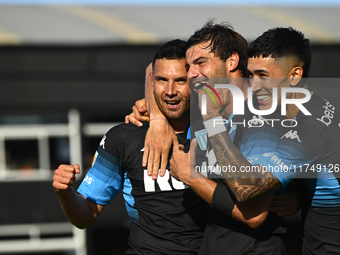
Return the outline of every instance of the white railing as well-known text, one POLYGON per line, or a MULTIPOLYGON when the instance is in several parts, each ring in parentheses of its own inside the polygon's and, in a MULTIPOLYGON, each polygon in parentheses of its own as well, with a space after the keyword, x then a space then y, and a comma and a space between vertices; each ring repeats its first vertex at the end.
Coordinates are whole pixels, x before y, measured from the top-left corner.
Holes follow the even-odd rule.
MULTIPOLYGON (((112 127, 121 123, 87 123, 80 127, 80 115, 78 111, 73 109, 68 112, 68 123, 64 124, 15 125, 6 125, 0 126, 0 182, 35 181, 39 180, 44 181, 52 181, 53 172, 50 165, 49 144, 49 139, 57 137, 67 137, 69 141, 70 164, 82 164, 81 141, 82 134, 86 137, 101 137, 112 127), (31 170, 28 176, 26 172, 18 169, 8 169, 6 165, 6 155, 5 140, 34 140, 36 139, 38 143, 38 156, 39 168, 31 170)), ((0 254, 43 252, 74 251, 76 255, 86 255, 86 242, 85 231, 78 229, 68 222, 54 222, 52 223, 42 223, 11 225, 0 225, 0 254)))
POLYGON ((111 123, 85 123, 82 128, 84 136, 90 137, 97 136, 103 136, 108 130, 114 126, 121 124, 123 124, 120 122, 115 122, 111 123))
MULTIPOLYGON (((0 126, 0 182, 9 181, 15 182, 20 181, 52 181, 52 176, 53 172, 50 165, 49 144, 49 138, 60 137, 68 137, 69 141, 69 146, 70 160, 71 164, 82 164, 80 116, 78 110, 70 110, 68 114, 68 123, 64 124, 15 125, 8 125, 0 126), (38 156, 39 168, 29 171, 29 175, 24 171, 13 169, 7 169, 6 162, 6 155, 5 140, 32 140, 36 139, 38 142, 38 156)), ((42 223, 11 225, 0 225, 0 254, 43 252, 74 251, 76 255, 86 255, 86 240, 85 231, 78 229, 68 222, 53 222, 51 223, 42 223)))
POLYGON ((86 246, 85 231, 78 229, 71 224, 66 222, 64 223, 24 224, 16 225, 0 225, 0 254, 22 253, 39 252, 47 252, 74 251, 76 255, 86 255, 86 246))
POLYGON ((27 125, 8 125, 0 126, 0 181, 16 181, 39 180, 51 180, 53 172, 50 166, 49 149, 49 138, 58 137, 68 137, 69 139, 70 160, 71 164, 77 163, 81 165, 82 161, 81 148, 81 139, 80 116, 78 111, 73 109, 68 112, 68 124, 49 124, 27 125), (7 169, 6 162, 6 154, 5 141, 8 140, 28 140, 36 139, 38 142, 38 155, 39 169, 33 169, 28 174, 18 169, 7 169))

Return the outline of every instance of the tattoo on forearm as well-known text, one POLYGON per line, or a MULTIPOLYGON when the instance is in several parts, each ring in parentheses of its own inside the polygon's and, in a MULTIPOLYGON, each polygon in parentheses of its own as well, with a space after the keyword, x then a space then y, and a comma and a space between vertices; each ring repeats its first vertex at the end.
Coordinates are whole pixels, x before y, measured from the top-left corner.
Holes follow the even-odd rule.
POLYGON ((280 182, 268 171, 263 171, 262 167, 258 165, 258 172, 240 172, 241 166, 252 166, 250 164, 232 142, 227 132, 223 132, 208 138, 214 151, 218 163, 221 167, 222 170, 222 176, 224 177, 225 181, 236 196, 237 200, 241 202, 262 194, 269 190, 275 190, 281 186, 280 182), (228 171, 228 166, 235 166, 237 171, 228 171), (225 169, 221 166, 226 166, 225 169))

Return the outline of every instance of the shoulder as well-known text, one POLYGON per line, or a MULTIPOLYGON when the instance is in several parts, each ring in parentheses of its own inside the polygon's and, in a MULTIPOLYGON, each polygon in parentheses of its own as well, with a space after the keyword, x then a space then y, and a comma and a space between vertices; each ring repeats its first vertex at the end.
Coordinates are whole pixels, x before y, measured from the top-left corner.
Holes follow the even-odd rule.
POLYGON ((147 130, 149 126, 148 123, 144 122, 142 127, 139 127, 133 124, 129 123, 130 124, 125 124, 125 123, 117 125, 109 129, 110 130, 106 133, 106 137, 116 136, 118 135, 124 138, 130 135, 135 134, 141 134, 146 133, 147 130))
POLYGON ((300 111, 297 116, 297 124, 296 128, 302 130, 305 134, 311 136, 310 138, 332 141, 337 139, 335 138, 340 138, 340 114, 333 104, 326 99, 313 94, 311 99, 308 103, 304 105, 311 115, 305 115, 300 111))
POLYGON ((143 127, 138 127, 132 124, 125 124, 125 123, 113 127, 104 135, 99 145, 102 148, 112 154, 117 150, 124 150, 128 147, 133 146, 139 146, 139 144, 144 144, 145 137, 148 127, 148 123, 144 123, 143 127))
POLYGON ((311 101, 306 104, 306 107, 308 111, 312 114, 309 118, 306 116, 304 116, 300 111, 298 116, 302 119, 309 119, 310 122, 314 122, 315 123, 317 127, 324 128, 330 128, 334 126, 334 127, 339 128, 339 118, 340 114, 333 104, 326 99, 325 99, 314 94, 313 93, 311 101))

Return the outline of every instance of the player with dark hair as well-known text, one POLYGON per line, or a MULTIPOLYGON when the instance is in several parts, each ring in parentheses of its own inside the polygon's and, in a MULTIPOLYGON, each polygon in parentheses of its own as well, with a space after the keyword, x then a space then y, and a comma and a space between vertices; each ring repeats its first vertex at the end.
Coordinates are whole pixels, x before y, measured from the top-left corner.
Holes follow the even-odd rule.
MULTIPOLYGON (((330 102, 308 91, 306 81, 301 77, 308 77, 309 68, 311 61, 311 53, 309 41, 302 33, 290 28, 275 28, 266 32, 250 44, 248 51, 248 67, 254 94, 257 98, 259 110, 267 110, 272 106, 274 89, 290 88, 289 92, 286 98, 299 100, 303 103, 299 107, 293 103, 286 106, 286 114, 282 117, 279 113, 275 112, 269 116, 280 120, 289 119, 293 124, 286 128, 265 125, 261 131, 263 139, 257 139, 259 132, 259 128, 249 128, 244 134, 239 151, 235 148, 226 131, 213 132, 208 128, 209 141, 215 152, 219 165, 233 164, 238 170, 244 167, 251 166, 249 161, 258 166, 259 172, 223 172, 224 179, 234 194, 238 201, 246 201, 262 195, 287 185, 294 177, 302 178, 307 189, 309 200, 308 205, 303 209, 304 233, 303 254, 338 254, 340 249, 340 187, 339 183, 340 147, 339 143, 340 137, 340 114, 330 102), (263 140, 273 141, 270 145, 264 146, 263 140)), ((212 121, 217 116, 211 116, 208 121, 212 121)), ((279 99, 277 105, 282 105, 279 99)))
POLYGON ((209 48, 210 52, 215 56, 219 58, 225 63, 233 53, 237 53, 239 57, 238 64, 234 71, 239 70, 241 77, 247 77, 248 72, 247 69, 247 53, 245 49, 247 49, 248 45, 247 41, 238 33, 234 31, 231 25, 225 24, 214 24, 213 21, 209 21, 200 29, 195 32, 188 40, 186 45, 187 49, 200 44, 209 42, 207 49, 209 48))
MULTIPOLYGON (((143 127, 138 127, 132 124, 124 124, 111 128, 102 139, 95 155, 93 166, 86 175, 78 189, 79 195, 71 186, 75 179, 75 175, 80 173, 79 165, 70 166, 62 164, 55 172, 53 186, 60 201, 64 212, 72 224, 80 228, 84 228, 94 224, 105 207, 118 192, 122 189, 128 214, 131 220, 129 241, 130 248, 125 254, 197 254, 202 242, 203 233, 206 223, 206 203, 200 198, 186 185, 170 176, 168 172, 156 181, 149 177, 141 164, 144 147, 145 134, 148 128, 148 123, 144 123, 143 127)), ((185 56, 185 42, 180 40, 174 40, 163 45, 156 51, 153 63, 152 83, 154 96, 157 104, 164 116, 162 120, 169 123, 176 133, 178 139, 186 152, 189 148, 189 141, 187 135, 190 120, 189 116, 190 108, 190 88, 187 75, 185 56)))
POLYGON ((303 71, 302 78, 307 78, 309 75, 309 70, 311 62, 311 52, 309 40, 299 31, 295 30, 292 28, 275 28, 267 31, 261 36, 251 43, 247 51, 248 58, 260 58, 261 56, 264 58, 271 57, 277 60, 283 60, 288 58, 292 61, 296 61, 293 63, 291 63, 285 67, 282 64, 281 66, 286 69, 293 65, 300 65, 303 71))
MULTIPOLYGON (((199 254, 222 254, 226 243, 231 243, 227 254, 249 254, 253 253, 264 254, 286 254, 282 238, 285 230, 282 226, 282 218, 278 217, 274 213, 270 213, 265 221, 261 220, 254 226, 258 228, 251 228, 243 224, 234 217, 232 211, 235 206, 239 207, 245 218, 268 211, 272 200, 272 194, 263 196, 247 203, 235 203, 235 199, 218 173, 207 172, 207 177, 193 178, 197 174, 193 171, 175 171, 184 162, 178 159, 177 163, 173 160, 170 174, 186 183, 211 205, 208 215, 208 222, 201 249, 199 254)), ((215 24, 209 22, 191 36, 187 43, 186 59, 188 66, 188 76, 195 85, 195 79, 214 78, 229 78, 247 97, 248 81, 244 78, 247 62, 246 54, 248 45, 245 39, 228 25, 224 24, 215 24)), ((208 144, 207 148, 196 148, 195 165, 201 167, 215 165, 214 154, 208 144)), ((229 117, 233 115, 233 98, 229 91, 216 89, 219 95, 223 100, 221 108, 224 115, 229 117)), ((196 134, 204 131, 204 127, 199 120, 192 128, 196 134)), ((234 128, 229 125, 228 130, 232 136, 234 128)), ((196 90, 200 100, 201 90, 196 90)))
MULTIPOLYGON (((228 254, 249 254, 253 252, 261 254, 285 254, 285 249, 281 238, 285 231, 282 227, 282 219, 271 213, 265 221, 269 208, 268 203, 262 202, 266 199, 269 203, 272 199, 272 194, 255 199, 246 203, 236 203, 222 179, 213 180, 202 176, 198 173, 187 171, 177 171, 171 169, 170 174, 186 183, 212 206, 209 210, 209 219, 200 254, 223 254, 226 243, 231 244, 228 248, 228 254), (248 222, 244 219, 253 219, 248 222), (255 227, 256 229, 250 228, 249 226, 255 227), (240 220, 248 225, 243 224, 240 220)), ((246 56, 247 44, 246 40, 228 25, 224 24, 215 24, 208 22, 203 28, 197 31, 187 42, 188 47, 186 54, 189 78, 235 78, 236 86, 246 94, 249 84, 242 76, 241 70, 245 70, 246 61, 241 61, 241 56, 246 56), (229 42, 236 39, 237 43, 229 42)), ((207 165, 205 161, 210 161, 214 157, 213 152, 203 148, 202 150, 198 149, 197 153, 203 154, 199 157, 196 157, 196 165, 207 165), (204 160, 198 161, 197 158, 204 160)), ((232 116, 232 98, 228 92, 220 96, 224 98, 223 113, 232 116)), ((179 166, 191 163, 185 160, 177 160, 179 166)), ((192 127, 192 133, 201 129, 199 124, 192 127)), ((175 145, 174 153, 181 154, 175 145)), ((213 178, 218 176, 209 173, 209 177, 213 178)), ((167 123, 158 123, 162 127, 167 123)), ((150 127, 156 124, 152 122, 150 127)), ((166 137, 163 131, 162 136, 166 137)))

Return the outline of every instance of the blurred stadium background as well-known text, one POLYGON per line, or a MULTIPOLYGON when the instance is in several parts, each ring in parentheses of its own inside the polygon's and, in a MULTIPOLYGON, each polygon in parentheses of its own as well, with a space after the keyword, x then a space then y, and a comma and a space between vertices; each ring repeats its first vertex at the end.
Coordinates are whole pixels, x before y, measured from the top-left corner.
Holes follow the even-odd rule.
MULTIPOLYGON (((210 18, 214 18, 216 22, 228 22, 250 42, 266 30, 278 26, 291 26, 303 32, 312 41, 313 57, 310 77, 322 78, 312 83, 312 89, 325 96, 339 108, 340 90, 338 84, 340 61, 340 3, 336 1, 289 1, 272 3, 268 1, 241 1, 236 5, 223 1, 175 1, 168 3, 130 1, 120 2, 99 0, 57 1, 0 0, 0 221, 0 254, 117 255, 124 254, 129 223, 122 198, 119 194, 105 210, 100 220, 93 226, 84 231, 73 228, 63 214, 51 185, 53 170, 61 163, 82 163, 83 174, 90 167, 93 155, 103 134, 114 124, 122 122, 136 100, 144 96, 144 71, 157 47, 168 40, 177 38, 186 39, 210 18)), ((301 254, 301 225, 298 215, 285 220, 289 227, 287 238, 289 254, 301 254)))

